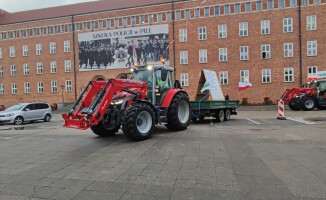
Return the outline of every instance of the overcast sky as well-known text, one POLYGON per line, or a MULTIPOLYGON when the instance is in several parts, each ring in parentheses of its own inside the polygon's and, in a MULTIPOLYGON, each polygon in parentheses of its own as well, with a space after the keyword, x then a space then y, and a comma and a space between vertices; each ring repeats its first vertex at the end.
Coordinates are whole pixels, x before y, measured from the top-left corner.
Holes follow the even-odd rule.
POLYGON ((0 0, 0 9, 2 9, 8 12, 17 12, 21 11, 37 9, 42 8, 58 6, 83 2, 95 1, 97 0, 0 0))

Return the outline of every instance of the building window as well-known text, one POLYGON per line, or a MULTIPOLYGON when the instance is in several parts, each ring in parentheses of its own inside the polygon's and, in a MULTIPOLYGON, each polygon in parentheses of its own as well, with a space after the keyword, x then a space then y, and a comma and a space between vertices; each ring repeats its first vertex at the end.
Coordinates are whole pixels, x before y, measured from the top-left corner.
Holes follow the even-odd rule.
POLYGON ((200 16, 200 8, 195 8, 195 18, 199 18, 200 16))
POLYGON ((75 26, 75 30, 78 31, 80 30, 80 23, 76 23, 75 26))
POLYGON ((23 67, 24 75, 29 75, 30 74, 29 70, 30 72, 29 65, 30 64, 23 64, 23 67))
POLYGON ((24 85, 24 93, 29 94, 30 92, 30 83, 29 82, 25 82, 24 85))
POLYGON ((221 24, 223 25, 218 25, 218 37, 221 38, 227 38, 227 25, 225 24, 221 24))
POLYGON ((210 16, 210 8, 209 7, 205 7, 204 10, 204 16, 206 17, 210 16))
POLYGON ((54 93, 58 92, 58 90, 57 81, 51 81, 51 92, 54 93))
POLYGON ((12 94, 17 94, 17 84, 15 83, 11 83, 11 88, 12 94))
POLYGON ((119 18, 115 18, 114 21, 114 27, 118 27, 119 25, 119 18))
POLYGON ((240 37, 247 36, 248 36, 248 22, 242 22, 240 23, 239 24, 239 35, 240 37))
POLYGON ((10 57, 15 57, 15 47, 14 46, 10 46, 10 57))
POLYGON ((252 10, 251 2, 246 2, 245 7, 245 11, 247 12, 251 12, 252 10))
POLYGON ((40 61, 38 64, 37 62, 37 74, 43 74, 43 65, 40 61))
POLYGON ((67 80, 65 81, 66 85, 66 92, 71 92, 72 90, 72 81, 71 80, 67 80))
POLYGON ((285 33, 289 32, 293 32, 293 19, 291 18, 284 18, 283 21, 283 32, 285 33))
POLYGON ((54 30, 54 34, 57 34, 58 32, 58 26, 54 26, 53 28, 54 30))
POLYGON ((70 52, 70 41, 68 40, 69 41, 64 41, 64 52, 70 52))
POLYGON ((51 61, 50 64, 50 72, 52 73, 56 73, 57 71, 57 65, 56 61, 51 61))
POLYGON ((284 43, 284 57, 286 58, 293 57, 293 43, 284 43))
POLYGON ((186 42, 187 40, 187 29, 186 28, 184 29, 179 29, 179 42, 186 42))
POLYGON ((55 54, 56 52, 56 43, 54 42, 50 42, 50 54, 55 54))
POLYGON ((181 12, 182 11, 178 10, 176 11, 175 12, 175 20, 180 20, 181 18, 181 12))
POLYGON ((308 41, 307 44, 307 56, 317 56, 317 41, 308 41))
POLYGON ((11 73, 10 72, 11 76, 16 76, 17 72, 17 70, 16 65, 10 65, 10 69, 11 73))
POLYGON ((294 80, 294 69, 292 68, 284 68, 284 82, 293 82, 294 80))
POLYGON ((236 3, 235 5, 235 9, 234 12, 236 13, 240 13, 241 11, 241 4, 240 3, 236 3))
POLYGON ((94 30, 95 28, 95 21, 91 21, 91 29, 94 30))
POLYGON ((270 20, 262 20, 261 23, 261 33, 262 35, 269 34, 270 34, 270 20))
POLYGON ((44 91, 43 85, 44 87, 43 82, 37 82, 38 88, 38 93, 43 93, 44 91))
POLYGON ((33 28, 33 36, 37 36, 37 28, 33 28))
POLYGON ((191 10, 187 9, 184 11, 184 15, 185 19, 189 19, 190 17, 190 11, 191 10))
POLYGON ((317 77, 317 74, 318 70, 317 66, 309 66, 308 69, 308 79, 311 78, 317 77))
POLYGON ((200 49, 199 52, 199 63, 207 63, 207 49, 200 49))
POLYGON ((214 15, 218 16, 219 14, 220 16, 220 6, 215 6, 214 9, 214 15))
POLYGON ((3 66, 0 66, 0 77, 3 77, 3 66))
POLYGON ((61 25, 60 28, 61 33, 64 33, 65 31, 65 25, 61 25))
POLYGON ((17 36, 17 32, 15 31, 11 32, 13 33, 13 38, 14 40, 17 36))
POLYGON ((320 4, 320 0, 314 0, 314 4, 320 4))
POLYGON ((307 29, 308 31, 313 30, 317 30, 317 27, 316 16, 307 16, 307 29))
POLYGON ((202 27, 200 27, 198 28, 198 32, 199 40, 206 40, 206 26, 202 27))
POLYGON ((136 16, 131 16, 131 25, 136 25, 136 16))
POLYGON ((28 56, 28 45, 23 45, 23 56, 28 56))
POLYGON ((181 85, 182 86, 189 86, 188 73, 182 73, 181 75, 180 73, 181 85))
POLYGON ((297 1, 295 0, 290 0, 290 7, 296 7, 297 5, 297 1))
MULTIPOLYGON (((128 25, 128 22, 127 17, 123 17, 122 25, 124 26, 124 27, 128 25)), ((149 17, 151 16, 153 15, 149 15, 149 17)))
POLYGON ((224 14, 230 14, 230 5, 228 4, 224 6, 224 14))
POLYGON ((167 12, 166 15, 166 21, 171 21, 171 12, 167 12))
POLYGON ((262 83, 271 83, 271 69, 262 69, 262 83))
POLYGON ((188 51, 180 51, 180 64, 188 64, 188 51))
POLYGON ((98 23, 98 27, 99 29, 103 29, 103 20, 99 20, 98 23))
POLYGON ((4 85, 2 84, 0 84, 0 95, 4 95, 4 85))
POLYGON ((227 48, 219 48, 219 62, 226 62, 227 60, 227 48))
POLYGON ((262 59, 270 59, 271 57, 271 53, 270 44, 263 44, 265 45, 261 45, 262 59))
POLYGON ((285 6, 285 0, 278 0, 278 8, 284 8, 285 6))
POLYGON ((240 49, 240 60, 248 60, 249 58, 248 50, 248 46, 241 46, 240 49))
POLYGON ((9 30, 7 33, 6 39, 11 39, 11 32, 9 30))
POLYGON ((30 29, 26 29, 26 37, 30 37, 31 36, 30 31, 30 29))
POLYGON ((68 24, 68 31, 71 32, 73 31, 73 27, 72 24, 68 24))
POLYGON ((220 71, 219 74, 220 80, 220 84, 223 85, 227 85, 228 83, 228 71, 220 71))
POLYGON ((145 16, 144 15, 140 15, 139 18, 140 24, 144 24, 145 22, 145 16))
POLYGON ((262 9, 262 1, 257 1, 256 4, 256 11, 261 11, 262 9))
POLYGON ((65 72, 71 72, 71 61, 69 60, 65 60, 65 72))
POLYGON ((240 82, 248 82, 249 84, 249 70, 241 70, 240 73, 240 82))
POLYGON ((42 53, 42 44, 36 44, 36 55, 41 55, 42 53))
POLYGON ((163 21, 162 17, 162 13, 157 13, 157 22, 162 22, 163 21))
POLYGON ((88 27, 88 23, 87 22, 83 22, 83 30, 87 30, 88 27))
POLYGON ((309 0, 303 0, 301 1, 303 6, 305 6, 309 5, 309 0))
MULTIPOLYGON (((106 19, 106 28, 110 28, 111 26, 111 19, 106 19)), ((135 17, 134 15, 133 17, 135 17)))
POLYGON ((267 0, 267 9, 270 10, 274 8, 274 4, 273 0, 267 0))
POLYGON ((24 36, 24 31, 22 30, 19 31, 20 35, 19 33, 20 38, 23 38, 24 36))
POLYGON ((48 26, 47 29, 47 34, 51 34, 52 33, 51 30, 52 30, 50 26, 48 26))
POLYGON ((1 47, 0 50, 0 58, 3 58, 3 52, 1 47))
POLYGON ((44 35, 45 31, 44 32, 44 27, 42 27, 39 29, 40 35, 44 35))
POLYGON ((0 40, 4 40, 4 32, 0 32, 0 40))

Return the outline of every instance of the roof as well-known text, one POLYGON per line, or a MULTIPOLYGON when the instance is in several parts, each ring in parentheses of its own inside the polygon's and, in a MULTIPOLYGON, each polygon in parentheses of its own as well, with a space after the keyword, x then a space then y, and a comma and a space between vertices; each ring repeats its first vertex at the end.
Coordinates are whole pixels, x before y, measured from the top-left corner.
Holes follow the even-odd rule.
MULTIPOLYGON (((91 2, 75 4, 56 7, 47 8, 20 12, 12 13, 8 13, 6 12, 0 15, 0 25, 10 24, 23 22, 40 20, 45 19, 62 17, 74 15, 78 15, 82 14, 99 12, 103 11, 116 10, 128 8, 132 8, 151 5, 167 3, 171 3, 173 0, 118 0, 120 1, 114 0, 101 0, 99 1, 91 2)), ((181 1, 186 1, 184 0, 174 0, 174 2, 181 1)))

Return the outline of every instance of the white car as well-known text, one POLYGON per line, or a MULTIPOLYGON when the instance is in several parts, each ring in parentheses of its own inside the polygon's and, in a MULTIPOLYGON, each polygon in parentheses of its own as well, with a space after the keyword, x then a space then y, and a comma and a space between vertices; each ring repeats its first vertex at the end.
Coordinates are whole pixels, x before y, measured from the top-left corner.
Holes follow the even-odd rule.
POLYGON ((44 120, 45 122, 49 122, 51 120, 52 116, 52 111, 50 105, 47 103, 19 103, 9 107, 3 111, 0 111, 0 124, 4 124, 11 123, 18 125, 22 124, 27 121, 44 120))

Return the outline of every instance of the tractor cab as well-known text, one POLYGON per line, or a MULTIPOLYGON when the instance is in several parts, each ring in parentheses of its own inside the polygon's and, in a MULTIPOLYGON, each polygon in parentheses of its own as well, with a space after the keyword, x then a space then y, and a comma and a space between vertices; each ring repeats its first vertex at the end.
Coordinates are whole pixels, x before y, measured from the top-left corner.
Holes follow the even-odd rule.
POLYGON ((147 93, 147 97, 150 102, 155 105, 161 105, 162 96, 170 89, 173 88, 172 79, 172 73, 174 69, 172 67, 160 66, 148 66, 146 67, 132 68, 132 70, 131 79, 146 82, 148 86, 147 93))

